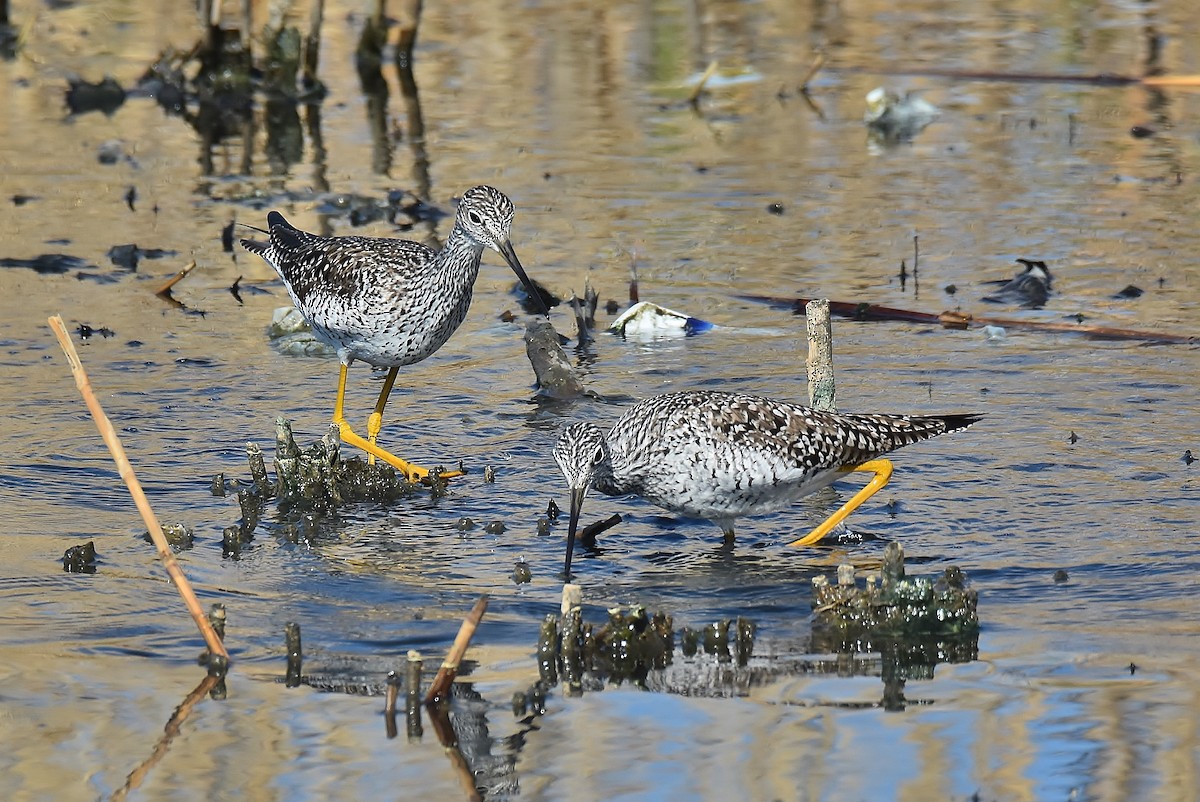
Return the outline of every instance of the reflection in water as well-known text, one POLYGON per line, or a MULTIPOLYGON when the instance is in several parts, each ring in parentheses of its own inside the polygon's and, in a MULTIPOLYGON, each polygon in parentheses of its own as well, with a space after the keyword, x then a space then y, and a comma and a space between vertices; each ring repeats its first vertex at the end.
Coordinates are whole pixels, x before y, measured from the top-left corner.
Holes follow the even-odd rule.
MULTIPOLYGON (((923 322, 835 323, 838 380, 848 407, 986 408, 993 423, 968 437, 962 456, 913 451, 889 502, 862 511, 861 527, 902 542, 934 570, 961 563, 980 589, 980 659, 958 664, 953 643, 911 653, 877 642, 837 674, 838 643, 814 643, 809 622, 812 572, 781 545, 847 495, 843 489, 756 524, 734 554, 716 555, 705 525, 661 517, 634 499, 611 505, 629 516, 587 561, 586 600, 595 613, 635 599, 695 624, 746 611, 760 626, 754 661, 829 663, 831 673, 790 671, 721 699, 617 688, 546 699, 544 715, 512 717, 507 700, 533 682, 531 631, 555 609, 564 532, 535 525, 551 497, 549 447, 566 420, 614 421, 628 401, 534 406, 519 328, 500 321, 508 287, 485 270, 473 312, 447 348, 406 377, 394 422, 418 449, 496 468, 494 485, 470 475, 452 494, 353 506, 307 539, 261 536, 224 558, 221 531, 238 513, 235 498, 210 495, 212 473, 242 474, 244 441, 269 441, 271 421, 283 414, 309 439, 324 432, 327 361, 276 352, 262 333, 283 295, 259 268, 219 250, 217 230, 251 206, 275 205, 309 229, 346 227, 324 193, 382 199, 397 187, 360 152, 375 147, 423 201, 487 180, 518 198, 531 261, 554 290, 591 283, 605 300, 624 297, 630 252, 638 252, 647 299, 721 325, 707 336, 653 343, 596 335, 582 368, 598 394, 630 398, 698 387, 803 397, 799 330, 789 312, 735 297, 828 297, 912 309, 913 281, 895 274, 920 233, 921 309, 969 308, 1014 257, 1046 259, 1055 285, 1042 310, 1005 310, 1021 322, 1191 333, 1200 328, 1193 218, 1200 192, 1188 121, 1200 116, 1200 95, 1164 88, 907 77, 900 90, 921 90, 944 114, 910 143, 869 155, 861 116, 866 92, 903 67, 927 64, 988 73, 1195 73, 1185 46, 1200 17, 1193 4, 960 6, 951 19, 939 3, 859 3, 427 4, 412 75, 381 62, 397 105, 372 129, 352 55, 363 21, 358 7, 333 2, 325 19, 324 102, 298 93, 301 108, 256 92, 252 106, 235 93, 130 95, 112 114, 66 115, 64 74, 129 86, 167 43, 204 37, 187 4, 119 4, 103 0, 19 12, 20 58, 1 62, 0 236, 0 331, 4 445, 0 673, 7 687, 0 768, 10 798, 97 799, 121 787, 155 742, 192 677, 198 644, 180 644, 177 602, 151 562, 126 495, 79 407, 43 327, 47 309, 112 333, 81 349, 152 495, 197 534, 181 562, 228 605, 237 661, 227 703, 197 705, 171 748, 137 788, 145 797, 389 798, 402 786, 452 800, 465 792, 437 737, 410 744, 385 739, 377 699, 284 688, 279 632, 286 620, 303 621, 310 666, 347 661, 378 680, 409 648, 439 649, 452 638, 462 600, 490 590, 496 615, 482 627, 471 699, 452 701, 450 716, 488 731, 479 762, 460 731, 459 752, 470 769, 509 758, 528 798, 1191 799, 1197 797, 1196 467, 1179 459, 1196 448, 1196 348, 1067 338, 1046 329, 1011 328, 1003 341, 923 322), (103 254, 122 242, 173 250, 199 267, 173 291, 200 318, 149 297, 181 264, 142 261, 135 270, 110 268, 103 254), (760 75, 757 83, 710 84, 698 117, 681 104, 689 78, 711 61, 760 75), (63 549, 94 539, 96 574, 63 574, 63 549), (793 98, 816 49, 830 57, 810 86, 822 118, 793 98), (226 293, 240 272, 273 294, 226 293), (100 163, 101 144, 119 139, 130 158, 100 163), (506 524, 504 533, 456 527, 465 518, 506 524), (525 585, 509 579, 519 557, 533 574, 525 585), (1139 299, 1112 297, 1130 283, 1146 290, 1139 299), (28 269, 41 253, 55 257, 45 273, 28 269), (131 209, 119 196, 134 184, 141 200, 131 209)), ((699 683, 738 669, 714 658, 693 668, 699 683)), ((853 557, 876 555, 877 540, 843 544, 853 557)))

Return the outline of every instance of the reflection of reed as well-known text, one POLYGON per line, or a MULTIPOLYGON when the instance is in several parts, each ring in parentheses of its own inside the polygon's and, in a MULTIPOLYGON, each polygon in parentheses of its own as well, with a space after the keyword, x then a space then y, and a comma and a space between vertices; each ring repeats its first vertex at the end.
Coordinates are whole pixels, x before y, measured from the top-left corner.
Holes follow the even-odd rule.
POLYGON ((223 679, 212 674, 205 676, 199 684, 190 692, 176 709, 165 726, 163 735, 156 744, 151 754, 129 774, 124 786, 113 793, 111 800, 123 800, 128 796, 129 792, 138 788, 153 767, 164 757, 172 742, 179 733, 194 706, 223 679))

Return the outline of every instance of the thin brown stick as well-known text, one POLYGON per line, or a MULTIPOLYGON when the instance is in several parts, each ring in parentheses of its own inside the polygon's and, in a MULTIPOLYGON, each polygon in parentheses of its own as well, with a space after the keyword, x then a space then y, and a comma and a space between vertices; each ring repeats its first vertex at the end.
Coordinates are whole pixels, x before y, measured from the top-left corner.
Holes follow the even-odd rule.
POLYGON ((174 286, 196 268, 197 263, 193 260, 186 266, 155 291, 155 295, 164 296, 169 294, 174 286))
POLYGON ((847 72, 875 74, 941 77, 953 79, 1004 82, 1060 83, 1078 83, 1105 86, 1121 86, 1138 84, 1155 87, 1200 87, 1200 75, 1169 75, 1140 77, 1109 73, 1073 74, 1051 73, 1014 73, 999 71, 983 71, 927 68, 860 67, 846 69, 847 72))
MULTIPOLYGON (((1150 343, 1177 344, 1199 344, 1199 336, 1069 323, 1061 323, 1002 318, 949 311, 938 314, 882 306, 861 302, 830 301, 831 312, 840 316, 861 321, 901 321, 941 325, 946 328, 961 329, 991 325, 1017 329, 1069 333, 1102 340, 1138 340, 1150 343)), ((740 295, 740 299, 789 306, 795 314, 803 314, 805 306, 810 299, 747 295, 740 295)))
POLYGON ((698 103, 699 96, 701 95, 710 79, 716 72, 718 68, 718 63, 715 59, 708 66, 689 96, 688 102, 694 106, 698 103))
POLYGON ((90 382, 71 339, 60 316, 56 315, 49 318, 49 322, 68 360, 78 388, 117 466, 120 475, 127 485, 158 552, 166 571, 184 602, 206 643, 211 654, 223 658, 223 667, 228 665, 229 655, 210 623, 162 532, 162 528, 145 495, 113 427, 92 390, 90 382))
POLYGON ((471 611, 464 619, 454 643, 438 671, 425 698, 425 705, 433 705, 446 696, 455 677, 460 663, 479 624, 487 608, 488 598, 485 594, 475 604, 471 611))
POLYGON ((811 81, 824 65, 826 60, 825 54, 819 52, 808 70, 804 76, 800 83, 800 92, 807 92, 809 84, 811 81))

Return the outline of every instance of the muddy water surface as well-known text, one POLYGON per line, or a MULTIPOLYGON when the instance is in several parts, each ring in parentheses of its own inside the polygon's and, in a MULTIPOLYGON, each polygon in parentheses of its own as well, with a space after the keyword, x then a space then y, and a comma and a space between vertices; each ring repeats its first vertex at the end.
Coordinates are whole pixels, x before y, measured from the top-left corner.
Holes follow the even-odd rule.
MULTIPOLYGON (((1090 9, 1064 3, 949 11, 935 2, 798 7, 790 3, 577 3, 561 8, 426 4, 414 73, 427 137, 416 143, 394 76, 380 139, 352 64, 359 9, 334 3, 326 13, 319 149, 307 132, 298 148, 273 147, 262 110, 248 150, 240 135, 205 149, 194 130, 145 98, 130 98, 113 114, 66 115, 62 98, 70 74, 132 85, 163 46, 188 47, 201 33, 189 13, 104 3, 37 9, 20 55, 0 64, 0 259, 62 253, 83 260, 60 274, 0 266, 0 402, 4 405, 0 590, 0 784, 11 799, 108 797, 153 750, 168 717, 198 678, 196 638, 73 384, 45 317, 110 329, 79 344, 84 362, 161 518, 194 527, 197 545, 179 558, 206 601, 227 604, 234 665, 227 703, 202 702, 136 794, 144 798, 461 798, 460 779, 435 739, 386 741, 379 698, 283 688, 282 625, 299 620, 312 675, 375 683, 412 648, 440 656, 480 592, 493 600, 475 643, 471 714, 487 727, 489 753, 468 755, 489 795, 553 799, 1190 799, 1200 794, 1197 731, 1197 480, 1183 450, 1198 451, 1197 350, 1009 329, 1001 339, 910 324, 834 323, 839 405, 848 411, 986 411, 978 427, 900 452, 892 484, 851 519, 855 530, 902 542, 918 573, 961 565, 980 593, 979 659, 906 684, 903 710, 882 710, 879 677, 789 676, 728 700, 616 689, 550 701, 532 725, 513 718, 508 700, 534 680, 537 623, 557 607, 564 532, 539 537, 535 523, 551 499, 566 502, 549 450, 564 420, 612 421, 631 399, 671 389, 717 387, 804 399, 803 318, 739 296, 819 296, 937 312, 947 310, 1184 333, 1200 328, 1198 93, 1076 83, 974 82, 850 71, 859 66, 1079 73, 1200 72, 1196 12, 1173 6, 1090 9), (278 353, 264 329, 287 295, 260 260, 221 251, 219 231, 231 219, 258 225, 272 208, 313 232, 396 235, 383 221, 356 229, 324 205, 327 191, 375 197, 410 188, 449 211, 452 197, 481 181, 501 187, 518 205, 512 240, 530 273, 561 295, 591 285, 624 304, 631 265, 637 264, 643 296, 723 326, 698 338, 640 341, 601 336, 581 360, 592 386, 612 403, 537 404, 524 351, 509 270, 487 255, 469 320, 439 354, 402 372, 382 438, 401 455, 477 468, 446 496, 351 507, 302 545, 261 532, 237 560, 222 558, 221 531, 240 517, 235 500, 210 495, 213 474, 245 479, 244 442, 272 443, 275 416, 290 417, 303 443, 323 433, 332 403, 337 361, 278 353), (910 144, 872 144, 861 122, 865 93, 879 84, 922 91, 944 114, 910 144), (1012 277, 1017 256, 1048 261, 1055 290, 1043 310, 983 305, 988 280, 1012 277), (62 574, 61 551, 90 539, 101 553, 96 575, 62 574), (130 270, 111 263, 108 248, 127 243, 174 252, 130 270), (711 59, 722 68, 696 112, 680 101, 711 59), (795 87, 819 47, 831 57, 806 102, 795 87), (199 264, 166 304, 152 289, 193 258, 199 264), (458 530, 460 517, 506 523, 502 534, 458 530), (518 557, 531 564, 533 583, 515 586, 510 575, 518 557), (899 281, 901 258, 912 272, 912 237, 920 236, 919 273, 899 281), (100 164, 98 150, 118 139, 117 163, 100 164), (241 303, 227 288, 241 275, 241 303)), ((627 519, 575 563, 591 619, 613 604, 640 602, 694 626, 743 613, 757 620, 763 649, 790 658, 807 647, 814 561, 785 547, 846 496, 842 490, 741 525, 737 553, 723 556, 710 523, 675 520, 638 501, 590 499, 588 517, 620 512, 627 519)), ((381 378, 356 365, 349 402, 364 421, 381 378)), ((857 561, 880 556, 881 540, 841 547, 857 561)))

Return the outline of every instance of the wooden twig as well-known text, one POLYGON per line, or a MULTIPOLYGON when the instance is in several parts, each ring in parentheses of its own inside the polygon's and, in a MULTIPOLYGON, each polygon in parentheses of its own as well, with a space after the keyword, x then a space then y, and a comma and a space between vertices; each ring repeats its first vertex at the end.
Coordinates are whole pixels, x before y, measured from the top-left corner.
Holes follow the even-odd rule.
POLYGON ((845 71, 878 74, 939 77, 966 80, 1031 83, 1078 83, 1105 86, 1121 86, 1138 84, 1155 87, 1200 87, 1200 75, 1153 76, 1139 77, 1108 73, 1085 74, 1035 73, 1014 73, 998 71, 983 71, 925 68, 862 67, 849 69, 845 71))
POLYGON ((716 72, 718 68, 718 63, 715 59, 709 65, 693 89, 688 98, 688 102, 694 106, 698 103, 699 97, 704 90, 707 83, 716 72))
POLYGON ((579 544, 585 549, 595 549, 597 536, 605 531, 622 522, 622 518, 619 513, 615 513, 607 519, 594 522, 583 528, 579 533, 579 544))
MULTIPOLYGON (((862 302, 858 303, 830 301, 831 312, 840 316, 861 321, 901 321, 940 325, 946 328, 961 329, 991 325, 1017 329, 1077 334, 1094 339, 1109 340, 1137 340, 1153 343, 1176 344, 1200 344, 1200 337, 1195 336, 1070 323, 1058 323, 972 315, 968 313, 949 311, 938 314, 881 306, 862 302)), ((741 299, 790 307, 794 314, 802 315, 810 299, 747 295, 739 295, 741 299)))
POLYGON ((813 62, 801 81, 799 86, 800 92, 807 93, 810 82, 825 64, 826 58, 825 53, 818 53, 813 62))
POLYGON ((485 594, 476 603, 463 622, 452 646, 436 675, 425 698, 425 705, 434 705, 446 696, 455 677, 460 663, 469 645, 471 639, 487 608, 489 598, 485 594))
POLYGON ((207 645, 211 656, 219 656, 222 661, 210 660, 209 672, 223 674, 228 666, 229 655, 220 639, 215 632, 163 534, 161 526, 144 493, 114 429, 95 395, 77 352, 60 316, 56 315, 49 318, 49 322, 68 360, 78 388, 117 466, 120 475, 127 485, 166 571, 184 602, 207 645))
POLYGON ((198 264, 193 260, 161 286, 155 290, 155 295, 160 296, 168 296, 175 285, 190 273, 198 264))

